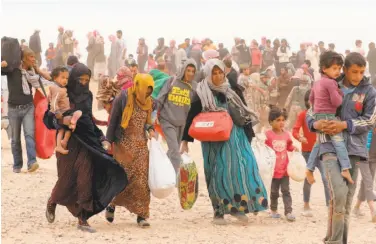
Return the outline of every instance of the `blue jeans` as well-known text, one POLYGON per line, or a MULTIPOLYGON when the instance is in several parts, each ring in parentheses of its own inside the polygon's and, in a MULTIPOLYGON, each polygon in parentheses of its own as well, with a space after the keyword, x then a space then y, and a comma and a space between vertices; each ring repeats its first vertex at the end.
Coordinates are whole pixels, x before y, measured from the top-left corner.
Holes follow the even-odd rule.
MULTIPOLYGON (((318 168, 321 175, 322 181, 324 186, 324 190, 326 202, 326 206, 329 206, 330 196, 328 183, 327 179, 325 175, 324 169, 321 161, 318 161, 318 164, 315 166, 318 168)), ((305 179, 303 189, 303 199, 305 203, 309 203, 310 200, 311 188, 312 185, 308 183, 307 179, 305 179)), ((310 152, 302 152, 302 154, 306 161, 307 163, 310 156, 310 152)))
MULTIPOLYGON (((338 160, 342 171, 344 170, 351 169, 351 165, 346 145, 343 138, 342 132, 335 135, 330 136, 331 140, 330 142, 332 143, 335 149, 338 160)), ((307 167, 310 171, 314 171, 315 167, 318 163, 317 161, 318 159, 320 144, 319 142, 320 136, 324 135, 322 133, 318 133, 317 136, 317 140, 311 152, 311 154, 307 163, 307 167)), ((317 120, 323 119, 330 120, 337 120, 337 118, 332 114, 315 114, 314 116, 316 121, 317 120)))
POLYGON ((21 169, 23 166, 23 161, 21 141, 21 126, 23 126, 24 135, 25 137, 26 147, 28 162, 27 161, 28 169, 34 163, 36 162, 35 136, 34 106, 33 103, 19 106, 9 106, 8 113, 9 122, 11 126, 11 148, 14 162, 13 169, 21 169))

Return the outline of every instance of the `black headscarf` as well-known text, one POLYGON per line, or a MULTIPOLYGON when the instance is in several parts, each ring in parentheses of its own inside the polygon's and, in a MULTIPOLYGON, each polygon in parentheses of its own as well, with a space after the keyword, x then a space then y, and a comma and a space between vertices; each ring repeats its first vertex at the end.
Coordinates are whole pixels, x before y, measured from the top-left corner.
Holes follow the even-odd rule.
POLYGON ((81 103, 86 100, 91 96, 91 93, 89 89, 89 81, 86 85, 82 85, 80 82, 80 77, 85 74, 89 76, 89 80, 91 77, 91 72, 89 68, 85 65, 81 63, 77 63, 73 68, 70 73, 68 81, 67 89, 69 98, 70 99, 70 103, 75 104, 81 103))

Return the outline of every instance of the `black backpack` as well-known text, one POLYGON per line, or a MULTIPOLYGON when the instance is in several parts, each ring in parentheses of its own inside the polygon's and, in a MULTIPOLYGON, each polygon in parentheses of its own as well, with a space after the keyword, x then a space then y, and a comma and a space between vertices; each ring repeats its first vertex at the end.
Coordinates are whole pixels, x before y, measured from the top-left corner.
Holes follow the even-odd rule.
POLYGON ((8 65, 4 68, 2 68, 2 71, 7 72, 12 72, 15 68, 19 68, 21 64, 21 48, 19 43, 17 39, 9 37, 3 37, 1 40, 1 59, 2 61, 6 61, 8 65))

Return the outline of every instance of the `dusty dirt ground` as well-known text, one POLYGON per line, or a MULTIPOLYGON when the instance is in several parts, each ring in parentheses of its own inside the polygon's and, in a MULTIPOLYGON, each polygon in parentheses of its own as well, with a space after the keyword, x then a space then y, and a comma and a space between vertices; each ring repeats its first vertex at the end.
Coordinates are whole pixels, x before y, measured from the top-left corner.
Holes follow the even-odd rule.
MULTIPOLYGON (((215 226, 211 223, 212 219, 212 211, 205 184, 200 144, 196 143, 190 146, 191 154, 199 168, 200 184, 199 197, 193 209, 186 211, 181 209, 176 191, 164 200, 152 198, 151 207, 150 229, 140 229, 136 224, 136 216, 119 207, 116 210, 115 221, 111 224, 106 221, 102 212, 89 220, 90 224, 98 231, 92 234, 76 230, 77 220, 62 206, 57 206, 56 219, 53 224, 49 224, 45 218, 45 212, 46 202, 57 178, 56 163, 55 156, 47 160, 39 160, 40 168, 36 173, 26 173, 25 165, 22 174, 13 174, 12 169, 13 160, 8 139, 3 129, 2 134, 1 174, 2 178, 1 204, 2 210, 2 231, 1 235, 3 243, 32 244, 70 243, 74 244, 83 243, 97 244, 102 243, 154 243, 222 243, 283 244, 313 244, 320 243, 326 232, 327 213, 324 198, 323 186, 320 180, 320 175, 316 173, 317 182, 312 188, 311 201, 314 217, 309 218, 301 216, 303 201, 302 189, 303 183, 291 181, 291 188, 294 212, 297 218, 296 222, 288 223, 285 219, 275 220, 269 219, 267 213, 262 213, 257 217, 249 214, 250 220, 248 225, 241 224, 231 217, 227 217, 232 223, 227 226, 215 226)), ((361 210, 367 215, 359 219, 352 216, 349 243, 356 244, 376 244, 376 226, 370 222, 368 208, 364 205, 361 210)), ((108 116, 101 110, 95 113, 98 118, 105 120, 108 116)), ((279 206, 280 212, 283 213, 283 205, 280 198, 279 206)), ((24 160, 26 163, 26 153, 24 148, 24 160)), ((96 83, 92 87, 95 91, 96 83)))

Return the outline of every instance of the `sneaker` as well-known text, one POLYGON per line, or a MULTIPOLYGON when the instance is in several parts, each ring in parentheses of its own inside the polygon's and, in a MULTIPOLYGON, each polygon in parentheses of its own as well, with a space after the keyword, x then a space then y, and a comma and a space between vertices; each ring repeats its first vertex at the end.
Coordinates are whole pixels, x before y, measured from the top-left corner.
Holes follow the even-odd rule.
POLYGON ((12 170, 14 171, 12 172, 17 173, 21 173, 21 169, 20 168, 16 168, 12 170))
POLYGON ((360 217, 365 216, 363 212, 361 212, 359 208, 355 208, 353 209, 353 213, 356 217, 360 217))
POLYGON ((295 216, 291 213, 287 214, 286 217, 287 221, 292 222, 294 222, 296 220, 295 216))
POLYGON ((302 213, 302 216, 307 217, 313 217, 312 210, 310 209, 304 209, 302 213))
POLYGON ((271 212, 269 216, 274 219, 278 219, 282 217, 281 216, 280 214, 275 212, 271 212))
POLYGON ((35 171, 39 168, 39 164, 36 162, 34 163, 28 168, 28 172, 30 173, 35 171))

